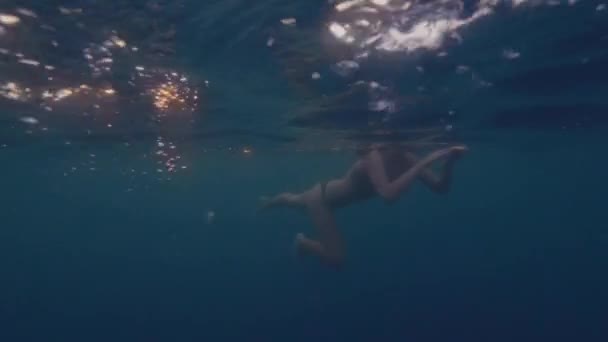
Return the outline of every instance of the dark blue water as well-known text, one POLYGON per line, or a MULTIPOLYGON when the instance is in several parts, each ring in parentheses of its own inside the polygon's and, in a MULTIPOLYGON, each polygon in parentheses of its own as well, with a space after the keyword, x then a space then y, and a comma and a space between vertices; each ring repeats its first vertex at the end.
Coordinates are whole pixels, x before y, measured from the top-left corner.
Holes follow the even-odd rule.
POLYGON ((0 4, 0 273, 0 341, 603 341, 607 338, 608 235, 605 196, 608 69, 608 9, 599 1, 412 1, 334 1, 113 1, 6 1, 0 4), (450 143, 466 144, 471 150, 457 167, 451 193, 437 196, 419 184, 392 206, 377 200, 353 205, 335 213, 348 245, 348 259, 342 271, 327 269, 313 259, 296 257, 292 244, 295 233, 312 231, 309 217, 298 211, 255 212, 259 196, 285 191, 302 191, 320 181, 342 176, 356 158, 352 148, 358 144, 387 139, 438 147, 450 143), (280 22, 294 17, 295 25, 280 22))

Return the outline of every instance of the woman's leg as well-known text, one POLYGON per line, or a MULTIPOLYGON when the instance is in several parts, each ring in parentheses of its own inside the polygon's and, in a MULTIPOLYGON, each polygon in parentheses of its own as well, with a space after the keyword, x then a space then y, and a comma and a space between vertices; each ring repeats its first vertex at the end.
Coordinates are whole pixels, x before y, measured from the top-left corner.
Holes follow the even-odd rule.
POLYGON ((260 210, 276 207, 283 207, 302 208, 306 207, 306 203, 304 198, 306 193, 297 194, 284 192, 273 197, 262 197, 261 199, 260 210))
POLYGON ((455 153, 463 153, 467 148, 458 146, 439 150, 433 152, 413 164, 413 165, 394 180, 389 180, 385 170, 385 161, 382 156, 378 151, 373 151, 369 153, 365 164, 365 169, 376 192, 387 201, 395 201, 400 195, 408 190, 416 179, 418 179, 423 173, 427 171, 427 167, 432 163, 438 160, 449 156, 455 153))
POLYGON ((317 185, 310 191, 306 193, 304 198, 311 218, 316 229, 318 240, 314 240, 307 237, 301 233, 297 234, 295 243, 298 251, 304 254, 308 254, 319 257, 322 261, 331 266, 335 267, 339 267, 343 264, 345 255, 345 248, 342 236, 336 225, 333 213, 331 209, 323 200, 322 195, 321 186, 317 185))
POLYGON ((313 222, 316 231, 317 239, 312 239, 301 233, 297 234, 295 240, 295 246, 299 254, 312 255, 318 257, 324 262, 333 267, 338 267, 343 263, 344 257, 344 243, 341 235, 337 228, 331 208, 324 202, 321 185, 316 185, 311 189, 303 193, 298 194, 288 193, 282 193, 271 198, 263 198, 262 201, 261 209, 266 209, 274 207, 286 207, 306 209, 313 222))

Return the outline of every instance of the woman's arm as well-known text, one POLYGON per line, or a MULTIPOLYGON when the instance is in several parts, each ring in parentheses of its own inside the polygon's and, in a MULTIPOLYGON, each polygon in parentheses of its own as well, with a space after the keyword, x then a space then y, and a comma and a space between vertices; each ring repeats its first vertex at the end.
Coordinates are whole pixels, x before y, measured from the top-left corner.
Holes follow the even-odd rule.
POLYGON ((379 152, 375 150, 369 153, 365 165, 365 169, 377 193, 388 201, 394 201, 404 192, 408 190, 411 185, 431 163, 439 159, 447 156, 451 154, 454 148, 449 148, 433 152, 422 159, 417 161, 406 171, 400 175, 397 179, 390 181, 387 177, 383 158, 379 152))

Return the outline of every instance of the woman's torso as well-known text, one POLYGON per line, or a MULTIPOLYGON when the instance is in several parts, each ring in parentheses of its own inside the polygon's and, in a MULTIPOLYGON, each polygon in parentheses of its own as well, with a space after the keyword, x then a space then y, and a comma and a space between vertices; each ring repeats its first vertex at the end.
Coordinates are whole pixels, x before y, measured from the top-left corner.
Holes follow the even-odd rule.
MULTIPOLYGON (((345 177, 327 182, 325 185, 322 185, 323 199, 332 207, 341 207, 354 202, 366 200, 378 195, 367 172, 368 154, 359 159, 351 168, 348 172, 345 177)), ((389 181, 392 181, 397 178, 410 167, 409 163, 405 157, 405 152, 397 149, 383 150, 376 150, 381 154, 386 174, 389 181)))

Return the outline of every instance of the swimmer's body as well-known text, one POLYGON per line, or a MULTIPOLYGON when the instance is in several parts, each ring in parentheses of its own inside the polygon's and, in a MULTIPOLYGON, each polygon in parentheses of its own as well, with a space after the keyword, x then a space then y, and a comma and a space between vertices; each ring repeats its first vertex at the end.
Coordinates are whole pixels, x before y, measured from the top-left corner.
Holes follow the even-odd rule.
POLYGON ((262 209, 281 206, 306 209, 311 217, 316 228, 317 239, 312 239, 301 233, 296 234, 295 246, 299 254, 316 256, 329 266, 339 267, 343 264, 345 256, 345 247, 343 239, 336 225, 333 214, 335 209, 378 196, 389 202, 394 202, 402 194, 407 191, 416 180, 420 180, 435 193, 447 193, 451 186, 454 163, 468 150, 463 145, 437 150, 420 159, 410 150, 397 145, 375 144, 365 150, 344 177, 315 185, 309 190, 299 194, 289 193, 282 193, 270 198, 263 198, 262 209), (432 171, 429 167, 432 163, 440 160, 444 162, 438 174, 432 171))

